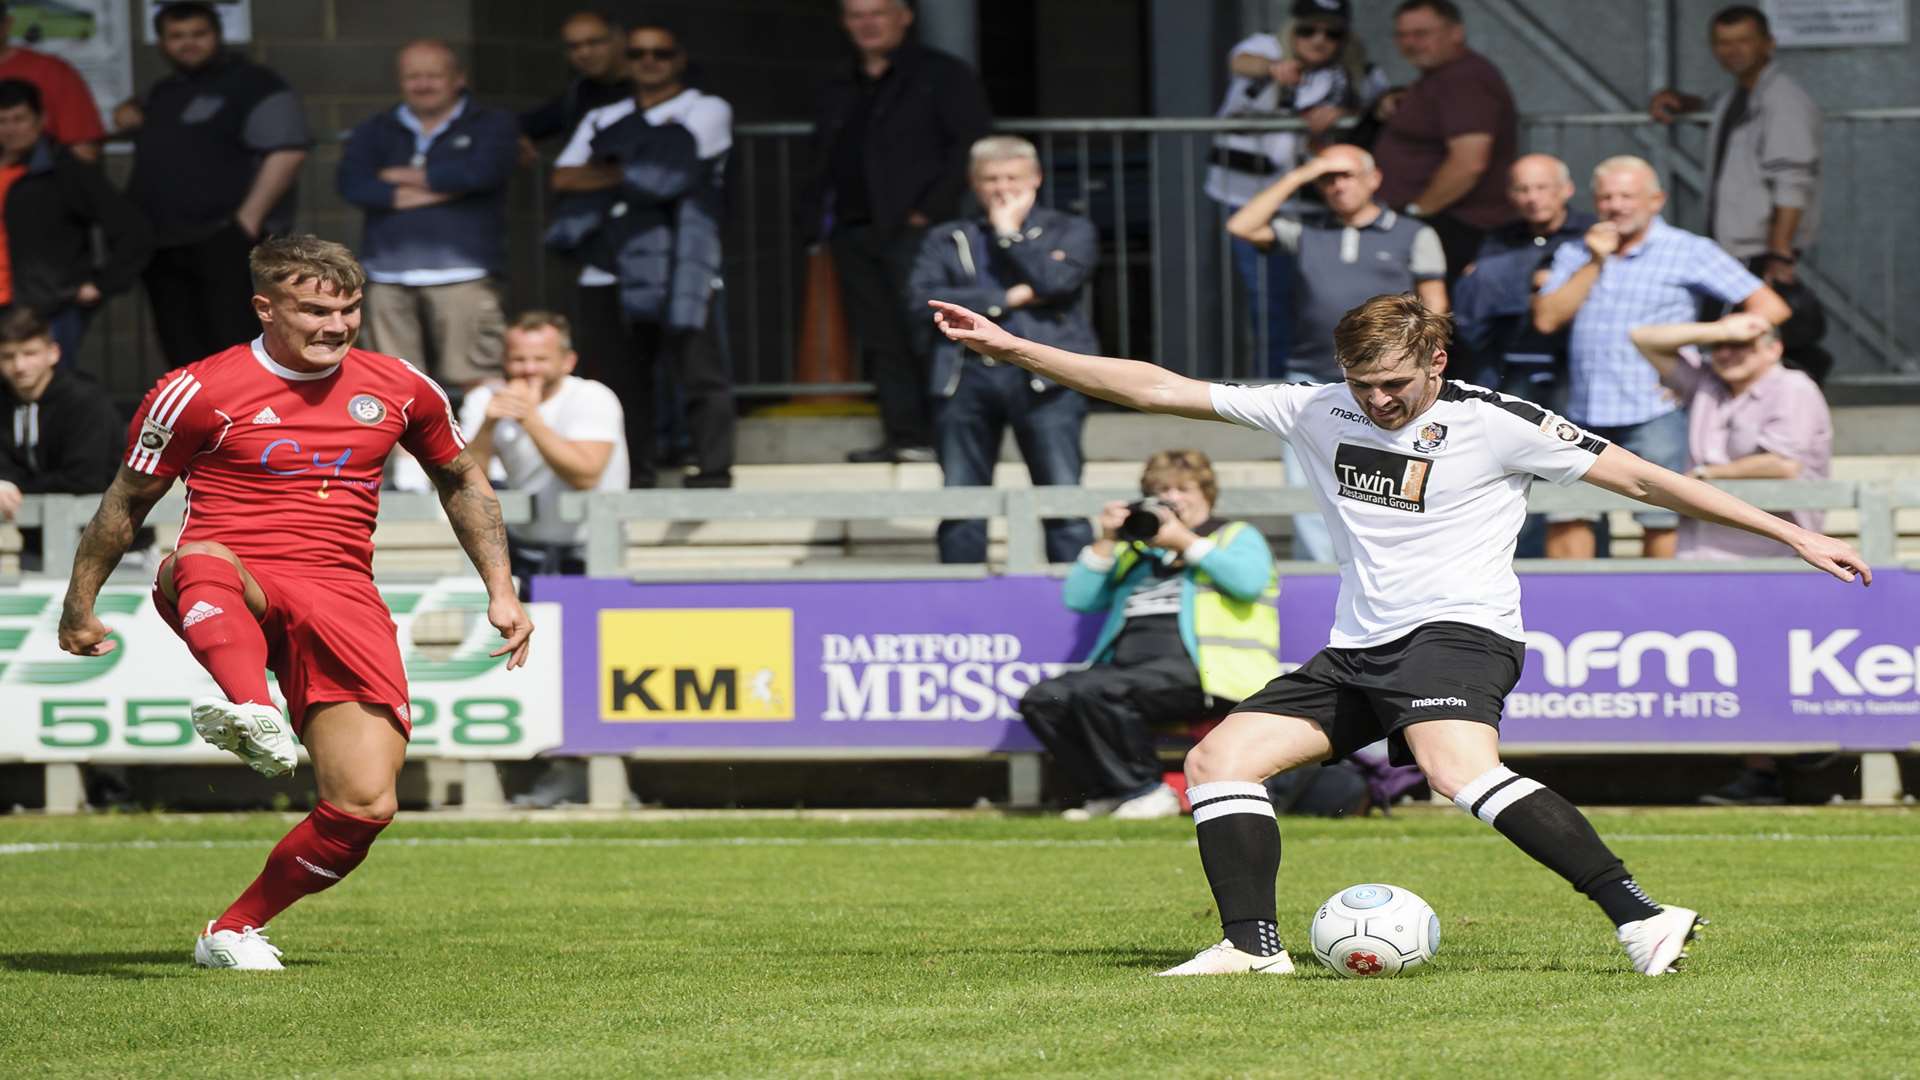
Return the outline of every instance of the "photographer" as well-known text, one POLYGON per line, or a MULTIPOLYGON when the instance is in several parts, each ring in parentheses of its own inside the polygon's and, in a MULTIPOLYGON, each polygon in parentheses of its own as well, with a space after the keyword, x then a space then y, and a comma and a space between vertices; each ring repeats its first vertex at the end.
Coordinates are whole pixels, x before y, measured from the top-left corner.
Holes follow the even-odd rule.
POLYGON ((1099 518, 1100 538, 1081 552, 1065 582, 1062 599, 1074 611, 1107 611, 1107 619, 1084 667, 1034 685, 1019 703, 1023 719, 1087 798, 1084 808, 1068 811, 1068 816, 1140 819, 1179 815, 1179 795, 1163 783, 1150 725, 1195 718, 1243 699, 1279 674, 1278 582, 1267 540, 1248 523, 1222 521, 1212 516, 1217 487, 1210 460, 1196 449, 1157 452, 1145 464, 1138 503, 1108 503, 1099 518))

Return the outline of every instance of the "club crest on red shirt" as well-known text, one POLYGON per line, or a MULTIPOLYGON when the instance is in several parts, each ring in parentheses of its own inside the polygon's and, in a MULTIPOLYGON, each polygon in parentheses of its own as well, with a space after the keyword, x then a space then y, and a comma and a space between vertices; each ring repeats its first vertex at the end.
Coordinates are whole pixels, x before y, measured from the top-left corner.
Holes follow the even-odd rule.
POLYGON ((346 410, 353 419, 363 424, 372 425, 378 424, 386 417, 386 407, 378 398, 368 394, 361 394, 351 398, 346 410))

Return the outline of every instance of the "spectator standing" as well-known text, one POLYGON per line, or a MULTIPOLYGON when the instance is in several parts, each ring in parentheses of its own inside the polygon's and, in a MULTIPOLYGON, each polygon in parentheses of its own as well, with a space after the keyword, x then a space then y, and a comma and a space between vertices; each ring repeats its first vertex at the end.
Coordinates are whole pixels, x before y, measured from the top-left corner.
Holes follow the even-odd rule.
MULTIPOLYGON (((927 300, 940 299, 988 311, 1027 338, 1076 351, 1098 351, 1098 343, 1086 311, 1085 287, 1097 263, 1098 233, 1087 218, 1035 205, 1043 176, 1033 143, 1016 136, 990 136, 973 144, 969 179, 980 208, 976 214, 935 225, 925 236, 908 282, 912 310, 925 311, 927 300)), ((1081 439, 1088 403, 1083 396, 1008 365, 988 363, 970 351, 944 340, 935 345, 932 367, 936 445, 946 487, 991 486, 1004 432, 1010 424, 1034 486, 1072 486, 1080 484, 1083 459, 1081 439)), ((942 563, 986 562, 987 523, 977 519, 942 522, 937 533, 942 563)), ((1092 537, 1084 518, 1046 520, 1046 553, 1050 562, 1069 563, 1092 537)))
POLYGON ((1112 502, 1101 511, 1099 538, 1079 554, 1063 585, 1063 601, 1072 610, 1106 615, 1085 667, 1039 682, 1024 694, 1019 707, 1023 720, 1087 800, 1070 817, 1158 818, 1180 814, 1179 796, 1161 780, 1163 769, 1153 745, 1152 725, 1200 719, 1216 708, 1229 708, 1279 676, 1278 580, 1266 540, 1250 523, 1217 519, 1212 513, 1219 489, 1209 458, 1198 450, 1167 450, 1150 456, 1141 478, 1141 493, 1159 500, 1159 529, 1147 540, 1121 538, 1129 504, 1112 502))
POLYGON ((336 180, 342 197, 365 210, 364 240, 360 252, 368 277, 366 300, 369 347, 426 365, 440 381, 465 389, 500 371, 504 322, 497 285, 506 265, 506 190, 516 159, 516 129, 510 113, 474 104, 468 95, 465 73, 454 50, 444 42, 423 39, 402 47, 396 60, 403 103, 369 117, 354 128, 343 149, 336 180))
POLYGON ((569 16, 561 27, 561 37, 568 64, 574 74, 562 92, 519 116, 523 156, 530 161, 537 153, 535 145, 557 136, 570 137, 588 112, 629 98, 633 91, 630 79, 630 64, 626 55, 626 36, 622 28, 599 12, 583 11, 569 16))
POLYGON ((129 289, 152 254, 151 231, 143 218, 95 167, 80 160, 43 131, 40 92, 32 82, 0 78, 0 306, 16 305, 32 308, 47 321, 60 355, 76 357, 88 320, 105 297, 129 289), (104 237, 107 257, 96 267, 93 239, 96 228, 104 237))
MULTIPOLYGON (((1367 61, 1364 48, 1350 29, 1349 0, 1294 0, 1291 18, 1278 34, 1256 32, 1235 45, 1229 56, 1230 83, 1216 115, 1222 119, 1292 117, 1307 123, 1306 137, 1293 132, 1223 134, 1215 138, 1205 191, 1230 216, 1279 176, 1330 141, 1333 125, 1346 116, 1366 111, 1387 87, 1386 75, 1367 61)), ((1284 375, 1291 338, 1293 260, 1282 248, 1263 253, 1244 241, 1233 240, 1234 267, 1241 280, 1256 349, 1264 348, 1259 369, 1275 379, 1284 375)))
POLYGON ((133 134, 135 156, 127 195, 153 227, 156 249, 143 275, 164 357, 171 367, 193 362, 260 334, 248 264, 248 252, 263 237, 292 227, 294 186, 311 141, 301 100, 277 73, 223 50, 219 17, 213 5, 196 0, 179 0, 158 8, 153 17, 160 50, 173 69, 141 98, 115 109, 116 126, 133 134))
MULTIPOLYGON (((1830 474, 1832 430, 1828 406, 1819 388, 1806 373, 1783 366, 1784 349, 1778 329, 1756 315, 1738 312, 1714 322, 1640 326, 1631 332, 1635 345, 1659 373, 1662 383, 1688 405, 1690 475, 1703 479, 1827 479, 1830 474), (1700 349, 1708 350, 1703 364, 1700 349)), ((1765 805, 1785 802, 1779 758, 1752 754, 1732 782, 1700 796, 1700 802, 1715 805, 1765 805)), ((1773 556, 1773 550, 1750 542, 1747 533, 1688 518, 1681 522, 1677 554, 1682 559, 1729 559, 1773 556)), ((1801 527, 1817 532, 1823 529, 1825 515, 1817 510, 1779 513, 1801 527)), ((1809 765, 1825 757, 1817 754, 1801 761, 1809 765)))
POLYGON ((731 146, 732 109, 726 101, 685 85, 686 50, 673 30, 642 24, 628 31, 626 55, 631 58, 634 94, 586 115, 556 162, 553 189, 570 197, 556 212, 556 228, 549 238, 585 263, 579 278, 580 339, 592 365, 624 403, 634 488, 655 487, 654 428, 660 368, 684 391, 696 470, 683 481, 689 487, 725 487, 731 485, 735 416, 721 277, 725 163, 731 146))
MULTIPOLYGON (((17 306, 0 313, 0 521, 13 521, 24 495, 53 493, 88 494, 104 492, 115 476, 122 450, 125 426, 102 387, 70 365, 59 365, 61 351, 47 323, 32 309, 17 306)), ((23 560, 39 570, 37 536, 30 536, 23 560)))
MULTIPOLYGON (((1565 411, 1567 331, 1543 335, 1532 325, 1531 304, 1536 289, 1547 280, 1554 255, 1563 244, 1579 243, 1596 219, 1589 213, 1568 208, 1575 191, 1566 163, 1547 154, 1528 154, 1516 160, 1509 174, 1508 196, 1519 218, 1488 233, 1475 259, 1455 283, 1452 296, 1456 340, 1472 364, 1465 381, 1544 406, 1555 412, 1565 411)), ((1516 540, 1516 558, 1537 558, 1545 556, 1545 515, 1529 514, 1516 540)))
POLYGON ((46 133, 57 143, 63 146, 76 158, 89 163, 97 161, 105 134, 99 109, 83 77, 63 58, 12 43, 16 20, 7 3, 0 2, 0 80, 16 79, 30 83, 38 89, 42 100, 46 133))
MULTIPOLYGON (((1228 220, 1229 233, 1263 251, 1278 247, 1291 253, 1299 266, 1293 317, 1295 336, 1286 377, 1295 382, 1342 382, 1344 378, 1335 357, 1332 332, 1347 311, 1378 294, 1414 293, 1429 310, 1444 313, 1449 309, 1444 280, 1446 265, 1440 240, 1432 227, 1381 205, 1376 196, 1384 181, 1370 153, 1356 146, 1334 145, 1282 177, 1228 220), (1289 211, 1284 209, 1295 194, 1310 183, 1319 191, 1325 207, 1289 211)), ((1335 553, 1324 519, 1317 513, 1294 516, 1296 556, 1319 562, 1334 562, 1335 553)), ((1290 485, 1305 486, 1303 466, 1288 443, 1283 446, 1290 485)))
POLYGON ((1375 113, 1383 125, 1372 148, 1387 179, 1380 197, 1410 216, 1424 218, 1436 229, 1445 251, 1451 279, 1472 260, 1484 235, 1513 216, 1504 191, 1517 146, 1517 114, 1512 93, 1496 65, 1468 47, 1462 15, 1453 0, 1406 0, 1395 9, 1394 26, 1397 48, 1421 74, 1407 90, 1384 95, 1375 113))
POLYGON ((849 68, 821 92, 812 135, 812 183, 802 202, 802 235, 830 244, 848 315, 875 385, 883 432, 882 445, 850 453, 850 462, 933 461, 926 370, 921 358, 925 319, 917 313, 909 319, 904 286, 928 225, 956 214, 967 179, 969 147, 988 133, 991 118, 984 88, 973 69, 957 58, 908 40, 915 14, 905 0, 841 0, 842 21, 857 54, 849 68))
MULTIPOLYGON (((1777 326, 1791 314, 1780 296, 1708 239, 1667 224, 1658 214, 1666 201, 1657 173, 1641 158, 1620 155, 1600 162, 1591 180, 1600 221, 1587 232, 1581 245, 1563 244, 1532 306, 1535 329, 1549 335, 1570 326, 1568 417, 1597 436, 1677 473, 1687 470, 1687 415, 1661 388, 1658 377, 1638 354, 1629 333, 1634 326, 1690 321, 1704 298, 1737 305, 1777 326)), ((1548 557, 1592 558, 1597 542, 1586 519, 1551 522, 1548 537, 1548 557)), ((1645 531, 1644 552, 1648 557, 1672 558, 1678 514, 1662 510, 1634 515, 1645 531)))
POLYGON ((510 562, 524 595, 530 574, 584 574, 585 524, 560 521, 558 499, 564 491, 616 491, 628 488, 629 457, 621 402, 606 385, 573 375, 577 362, 567 318, 551 312, 528 311, 516 319, 505 335, 505 381, 484 383, 465 396, 460 418, 470 455, 485 470, 498 458, 511 488, 532 493, 535 503, 534 522, 508 528, 510 562))
MULTIPOLYGON (((1811 245, 1817 226, 1822 121, 1818 107, 1801 86, 1773 63, 1774 43, 1766 15, 1755 6, 1737 5, 1722 9, 1712 19, 1710 33, 1714 58, 1736 80, 1733 88, 1713 103, 1713 119, 1707 136, 1711 155, 1708 185, 1708 235, 1771 284, 1792 284, 1801 252, 1811 245)), ((1677 113, 1699 111, 1707 102, 1668 88, 1654 95, 1649 110, 1655 120, 1670 124, 1677 113)))
POLYGON ((1567 165, 1547 154, 1528 154, 1517 159, 1509 172, 1508 197, 1518 219, 1491 231, 1453 288, 1456 339, 1464 342, 1477 367, 1464 376, 1470 382, 1561 411, 1565 376, 1566 330, 1548 336, 1535 330, 1530 312, 1533 293, 1546 281, 1553 259, 1562 245, 1580 242, 1596 220, 1592 214, 1568 207, 1575 191, 1567 165))

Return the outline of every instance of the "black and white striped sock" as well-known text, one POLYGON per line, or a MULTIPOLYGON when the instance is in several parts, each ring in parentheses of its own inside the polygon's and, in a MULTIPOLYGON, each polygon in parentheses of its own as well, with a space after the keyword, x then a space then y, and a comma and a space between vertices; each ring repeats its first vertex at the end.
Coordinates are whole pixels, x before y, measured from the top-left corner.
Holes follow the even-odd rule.
POLYGON ((1283 951, 1277 930, 1275 881, 1281 860, 1281 844, 1272 804, 1264 784, 1246 781, 1217 781, 1193 786, 1189 790, 1201 858, 1220 915, 1224 935, 1240 950, 1259 956, 1271 956, 1283 951))
POLYGON ((1535 780, 1519 776, 1503 766, 1497 766, 1462 787, 1453 799, 1456 805, 1495 828, 1528 855, 1567 879, 1573 887, 1595 901, 1617 926, 1658 914, 1662 909, 1643 892, 1586 819, 1571 803, 1535 780))

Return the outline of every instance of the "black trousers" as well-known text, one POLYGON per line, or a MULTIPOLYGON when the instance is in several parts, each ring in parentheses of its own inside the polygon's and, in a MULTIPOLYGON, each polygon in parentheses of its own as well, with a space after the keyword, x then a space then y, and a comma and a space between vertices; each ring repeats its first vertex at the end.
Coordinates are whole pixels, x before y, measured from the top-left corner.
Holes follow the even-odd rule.
POLYGON ((261 328, 251 304, 252 286, 247 259, 254 243, 237 224, 230 224, 197 243, 156 249, 143 274, 162 351, 169 368, 182 366, 258 336, 261 328))
POLYGON ((702 477, 728 476, 733 465, 736 418, 729 357, 725 348, 725 306, 717 293, 704 331, 672 331, 656 323, 630 323, 620 305, 618 286, 579 288, 575 349, 581 354, 581 373, 593 372, 614 391, 623 404, 630 468, 630 487, 655 487, 657 386, 656 368, 663 365, 684 394, 696 465, 702 477))
POLYGON ((905 287, 926 228, 910 226, 883 226, 867 224, 842 228, 833 234, 829 244, 840 281, 845 310, 876 389, 876 397, 886 443, 891 446, 932 446, 928 377, 923 345, 931 340, 930 313, 924 329, 912 322, 905 287))
POLYGON ((1088 799, 1127 796, 1159 782, 1162 772, 1150 724, 1198 716, 1208 705, 1192 661, 1183 653, 1126 667, 1104 664, 1065 673, 1034 685, 1022 698, 1019 709, 1026 724, 1052 755, 1060 768, 1088 799))
POLYGON ((1441 243, 1446 261, 1446 283, 1450 292, 1465 268, 1477 258, 1480 246, 1488 231, 1465 222, 1443 212, 1424 219, 1435 231, 1441 243))

